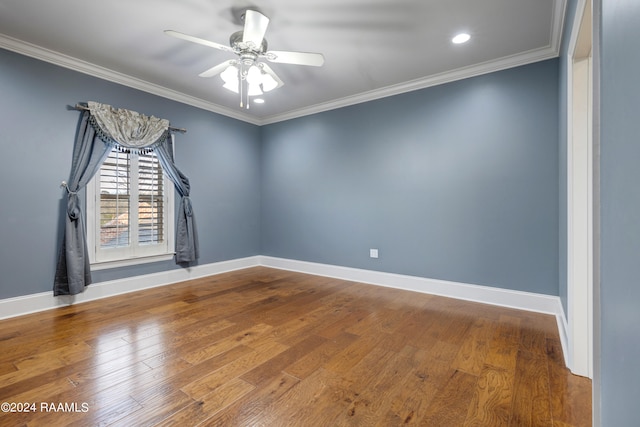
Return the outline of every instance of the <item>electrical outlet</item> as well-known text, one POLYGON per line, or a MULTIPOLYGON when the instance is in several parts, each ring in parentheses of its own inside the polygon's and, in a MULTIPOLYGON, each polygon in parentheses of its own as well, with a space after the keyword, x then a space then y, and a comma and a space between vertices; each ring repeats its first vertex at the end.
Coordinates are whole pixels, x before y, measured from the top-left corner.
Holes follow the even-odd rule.
POLYGON ((370 258, 378 258, 379 255, 378 250, 379 249, 370 249, 370 258))

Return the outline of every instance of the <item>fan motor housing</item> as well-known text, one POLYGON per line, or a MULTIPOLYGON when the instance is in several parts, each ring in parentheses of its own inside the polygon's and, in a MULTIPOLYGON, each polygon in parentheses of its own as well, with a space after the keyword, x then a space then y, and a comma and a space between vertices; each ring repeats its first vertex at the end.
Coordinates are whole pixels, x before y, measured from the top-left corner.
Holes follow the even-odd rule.
POLYGON ((261 45, 258 49, 248 46, 243 43, 243 31, 237 31, 231 35, 229 41, 230 45, 234 50, 238 50, 240 52, 244 51, 249 50, 259 53, 263 53, 267 51, 267 46, 268 46, 266 38, 263 38, 261 45))

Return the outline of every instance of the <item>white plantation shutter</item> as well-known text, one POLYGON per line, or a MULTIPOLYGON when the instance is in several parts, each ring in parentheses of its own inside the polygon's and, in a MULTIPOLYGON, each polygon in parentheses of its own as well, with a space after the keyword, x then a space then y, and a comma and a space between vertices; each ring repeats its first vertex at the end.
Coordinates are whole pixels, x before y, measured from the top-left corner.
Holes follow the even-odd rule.
POLYGON ((113 149, 101 167, 99 174, 99 181, 100 189, 99 193, 100 237, 99 242, 100 248, 112 248, 129 246, 130 224, 129 218, 130 214, 130 155, 113 149))
POLYGON ((92 263, 101 263, 172 254, 173 249, 170 237, 173 231, 173 184, 168 183, 155 153, 132 153, 113 149, 94 178, 95 182, 87 187, 88 197, 87 222, 88 236, 94 236, 89 245, 93 250, 92 263), (93 199, 95 206, 88 206, 93 199), (89 193, 91 189, 94 193, 92 198, 89 193))
POLYGON ((158 160, 154 153, 138 155, 138 226, 138 243, 141 245, 162 243, 164 239, 164 180, 163 173, 158 160))

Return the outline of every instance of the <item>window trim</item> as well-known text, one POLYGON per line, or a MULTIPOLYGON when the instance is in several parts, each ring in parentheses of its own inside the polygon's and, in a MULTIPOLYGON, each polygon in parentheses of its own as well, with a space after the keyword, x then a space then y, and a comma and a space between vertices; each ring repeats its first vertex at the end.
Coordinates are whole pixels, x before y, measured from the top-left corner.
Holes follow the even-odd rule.
MULTIPOLYGON (((87 245, 91 270, 98 270, 129 266, 147 263, 170 260, 174 258, 175 254, 174 229, 175 225, 175 186, 163 171, 163 175, 165 216, 164 220, 165 228, 164 233, 166 244, 166 250, 152 253, 141 253, 137 255, 131 255, 99 260, 98 251, 99 233, 100 233, 98 208, 100 203, 100 171, 98 170, 86 187, 86 223, 87 245)), ((137 183, 138 176, 131 180, 137 183)))

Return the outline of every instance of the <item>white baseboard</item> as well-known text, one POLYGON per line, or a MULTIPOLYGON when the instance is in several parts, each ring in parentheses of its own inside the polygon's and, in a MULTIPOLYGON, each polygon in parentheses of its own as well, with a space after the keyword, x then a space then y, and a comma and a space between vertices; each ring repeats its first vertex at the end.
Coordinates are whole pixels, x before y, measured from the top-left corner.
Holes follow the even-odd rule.
POLYGON ((364 283, 436 295, 499 306, 547 314, 555 316, 564 357, 565 363, 569 367, 567 329, 567 320, 559 297, 513 290, 412 276, 346 267, 279 258, 264 256, 260 256, 260 262, 263 266, 364 283))
POLYGON ((513 290, 390 273, 324 264, 265 256, 255 256, 238 259, 120 279, 92 284, 83 293, 73 296, 54 297, 52 291, 0 300, 0 320, 55 308, 70 305, 179 282, 257 266, 261 266, 310 274, 436 295, 505 307, 548 314, 556 316, 565 362, 569 366, 567 320, 559 297, 513 290))
POLYGON ((188 280, 195 279, 260 265, 258 256, 250 257, 208 264, 125 278, 91 284, 83 293, 72 296, 62 296, 54 297, 52 291, 45 292, 0 300, 0 320, 55 308, 99 299, 188 280))

